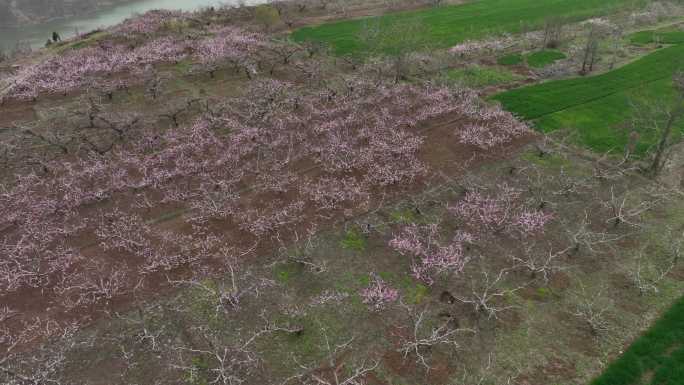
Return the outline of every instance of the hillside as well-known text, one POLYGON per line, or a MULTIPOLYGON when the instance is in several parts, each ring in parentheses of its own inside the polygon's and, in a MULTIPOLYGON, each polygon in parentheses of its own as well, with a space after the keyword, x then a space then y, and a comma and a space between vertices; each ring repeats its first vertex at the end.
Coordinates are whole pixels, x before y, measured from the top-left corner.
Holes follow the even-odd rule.
POLYGON ((661 1, 552 0, 542 6, 527 0, 453 2, 304 0, 255 6, 212 7, 193 12, 156 10, 32 51, 11 51, 0 78, 0 384, 109 385, 113 384, 230 385, 604 385, 679 385, 684 364, 682 324, 684 289, 684 68, 681 64, 684 4, 661 1))

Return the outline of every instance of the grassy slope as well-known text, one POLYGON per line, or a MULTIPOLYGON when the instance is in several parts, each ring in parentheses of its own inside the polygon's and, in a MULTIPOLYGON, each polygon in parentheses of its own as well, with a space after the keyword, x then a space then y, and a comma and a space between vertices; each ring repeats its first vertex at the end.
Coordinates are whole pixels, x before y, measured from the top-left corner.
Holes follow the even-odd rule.
MULTIPOLYGON (((672 90, 670 78, 675 70, 684 63, 684 45, 677 45, 660 50, 616 70, 597 76, 555 81, 508 91, 495 96, 494 99, 500 101, 506 109, 515 113, 525 120, 536 120, 537 129, 548 132, 563 128, 573 128, 577 130, 578 141, 597 151, 621 150, 627 142, 628 132, 624 128, 631 115, 629 106, 631 98, 656 97, 667 99, 672 90)), ((644 153, 653 141, 645 131, 637 148, 637 153, 644 153)))
POLYGON ((617 360, 611 364, 601 376, 593 381, 591 385, 634 385, 638 384, 651 385, 672 385, 684 383, 684 298, 682 298, 647 332, 631 345, 627 351, 617 360))
POLYGON ((496 95, 494 99, 500 101, 505 108, 517 114, 524 119, 530 120, 600 99, 619 92, 624 92, 636 87, 640 87, 652 82, 670 77, 684 57, 684 45, 677 45, 657 51, 623 67, 601 75, 548 82, 527 87, 520 88, 496 95))
MULTIPOLYGON (((489 34, 506 32, 513 33, 520 32, 524 27, 533 28, 541 26, 546 19, 553 16, 562 15, 569 20, 581 20, 595 15, 604 14, 635 2, 631 0, 478 0, 462 5, 447 6, 415 11, 411 11, 388 14, 380 17, 381 23, 388 25, 410 20, 421 20, 428 29, 426 38, 438 47, 448 47, 468 39, 480 38, 489 34)), ((292 36, 297 41, 313 40, 329 43, 338 55, 357 54, 365 48, 357 37, 365 19, 339 21, 338 22, 303 28, 294 32, 292 36)))

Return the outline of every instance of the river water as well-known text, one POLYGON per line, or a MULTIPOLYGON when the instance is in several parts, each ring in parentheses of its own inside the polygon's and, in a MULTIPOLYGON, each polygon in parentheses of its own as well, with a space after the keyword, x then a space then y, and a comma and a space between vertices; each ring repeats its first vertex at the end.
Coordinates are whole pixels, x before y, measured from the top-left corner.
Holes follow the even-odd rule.
MULTIPOLYGON (((18 41, 27 42, 34 48, 43 46, 48 38, 52 36, 52 32, 56 30, 64 39, 73 36, 77 32, 84 33, 98 28, 111 26, 119 23, 135 14, 142 13, 154 9, 165 9, 190 11, 209 6, 219 6, 225 4, 236 4, 239 0, 141 0, 105 9, 89 15, 63 19, 23 27, 11 28, 0 26, 0 49, 11 49, 18 41)), ((262 0, 247 0, 243 3, 250 5, 265 2, 262 0)))

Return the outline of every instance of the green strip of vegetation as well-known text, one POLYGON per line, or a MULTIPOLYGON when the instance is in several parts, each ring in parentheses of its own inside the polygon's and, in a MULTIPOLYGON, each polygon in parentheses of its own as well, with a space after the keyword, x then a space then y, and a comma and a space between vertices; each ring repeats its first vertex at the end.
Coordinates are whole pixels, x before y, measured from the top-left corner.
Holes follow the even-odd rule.
POLYGON ((632 344, 622 356, 608 366, 604 373, 590 384, 595 385, 669 385, 682 384, 684 380, 684 297, 670 308, 662 318, 656 322, 654 326, 632 344))
MULTIPOLYGON (((550 132, 562 129, 571 129, 575 142, 588 147, 597 152, 611 151, 620 153, 630 144, 632 154, 639 156, 645 154, 658 139, 657 133, 647 127, 635 126, 629 124, 634 114, 633 104, 653 104, 656 100, 665 106, 675 98, 672 86, 672 76, 676 70, 684 68, 684 43, 659 50, 625 66, 601 75, 554 81, 508 91, 497 95, 492 99, 500 101, 505 108, 524 119, 533 121, 537 129, 544 132, 550 132), (639 134, 635 141, 634 133, 639 134)), ((679 136, 684 132, 684 124, 680 123, 674 135, 679 136)))
MULTIPOLYGON (((597 152, 604 153, 610 151, 621 153, 630 141, 630 136, 633 130, 640 135, 632 150, 633 154, 639 156, 646 154, 658 139, 658 133, 646 127, 634 126, 630 122, 633 117, 634 111, 631 104, 640 104, 645 101, 653 104, 655 100, 670 104, 674 97, 671 79, 668 77, 631 90, 616 93, 594 101, 541 117, 534 122, 537 129, 547 132, 563 129, 573 129, 574 142, 588 147, 597 152)), ((684 130, 684 125, 679 124, 680 130, 672 135, 675 140, 684 130)))
POLYGON ((540 84, 516 89, 496 95, 493 99, 500 101, 505 108, 526 120, 531 120, 563 110, 597 100, 619 92, 624 92, 637 87, 643 87, 655 81, 671 77, 675 70, 681 67, 684 62, 684 44, 659 50, 625 66, 601 75, 548 82, 540 84))
MULTIPOLYGON (((294 32, 292 36, 295 41, 317 41, 329 44, 337 55, 361 55, 367 48, 358 35, 369 20, 377 21, 381 27, 418 22, 426 26, 423 38, 437 48, 449 47, 468 39, 479 39, 492 34, 517 33, 527 30, 540 28, 548 18, 561 15, 569 22, 583 20, 594 16, 606 14, 630 6, 643 6, 648 1, 642 0, 478 0, 462 5, 442 6, 422 10, 393 13, 377 17, 343 21, 302 28, 294 32)), ((392 47, 387 47, 388 52, 393 51, 392 47)))
POLYGON ((639 31, 629 36, 631 43, 637 45, 645 45, 653 43, 668 44, 679 44, 684 43, 684 31, 676 30, 650 30, 646 31, 639 31))

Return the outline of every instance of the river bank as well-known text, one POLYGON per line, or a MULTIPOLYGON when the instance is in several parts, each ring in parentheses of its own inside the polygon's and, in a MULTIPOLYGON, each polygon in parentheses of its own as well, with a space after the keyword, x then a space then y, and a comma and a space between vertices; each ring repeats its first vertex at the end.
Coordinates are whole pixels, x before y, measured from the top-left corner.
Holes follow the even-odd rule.
MULTIPOLYGON (((59 33, 62 38, 68 38, 80 33, 84 33, 99 28, 108 27, 117 24, 134 15, 156 9, 168 9, 190 11, 196 10, 204 7, 237 4, 238 0, 221 1, 217 0, 140 0, 136 1, 126 0, 119 1, 115 0, 107 0, 113 6, 107 6, 85 15, 65 17, 30 25, 12 26, 0 22, 0 50, 9 50, 20 42, 25 45, 30 45, 33 49, 43 46, 48 38, 55 32, 59 33)), ((251 0, 243 2, 248 5, 259 4, 259 0, 251 0)))

